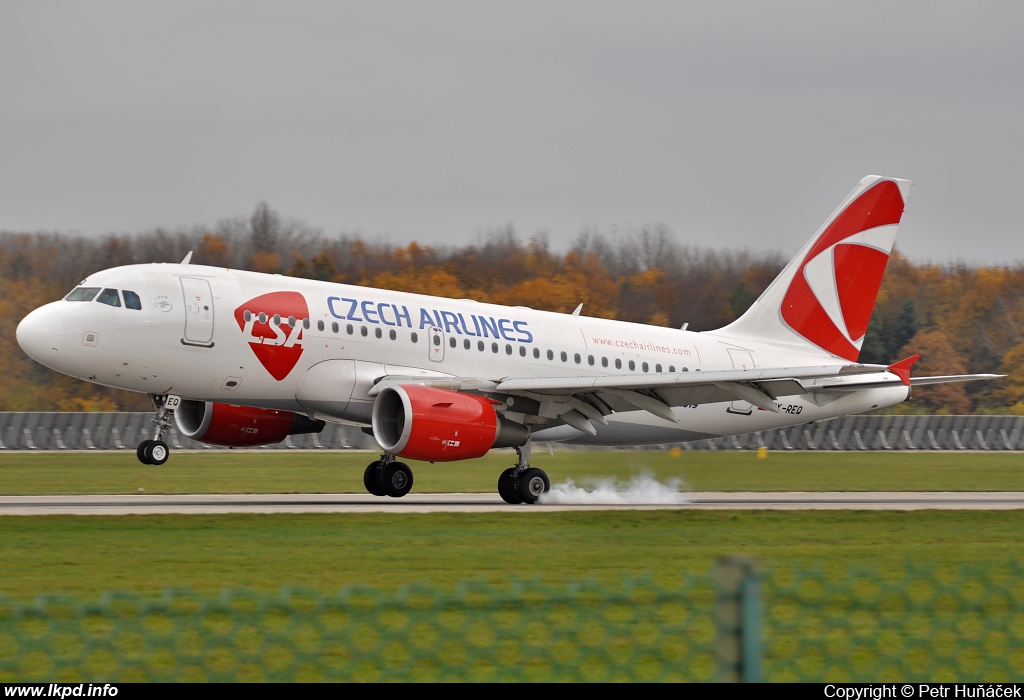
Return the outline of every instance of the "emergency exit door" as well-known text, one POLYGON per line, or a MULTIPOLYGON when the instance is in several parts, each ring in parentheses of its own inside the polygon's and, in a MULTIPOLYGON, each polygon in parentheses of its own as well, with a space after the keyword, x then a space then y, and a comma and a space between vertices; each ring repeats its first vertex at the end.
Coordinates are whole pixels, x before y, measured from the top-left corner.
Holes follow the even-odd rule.
POLYGON ((185 312, 185 328, 182 344, 204 347, 213 347, 214 317, 214 308, 212 292, 209 281, 201 278, 181 277, 181 284, 183 293, 185 312))
MULTIPOLYGON (((750 352, 745 350, 730 348, 728 351, 734 369, 742 370, 755 368, 754 361, 750 352)), ((744 415, 750 415, 753 410, 753 405, 745 401, 733 401, 726 410, 730 413, 744 415)))

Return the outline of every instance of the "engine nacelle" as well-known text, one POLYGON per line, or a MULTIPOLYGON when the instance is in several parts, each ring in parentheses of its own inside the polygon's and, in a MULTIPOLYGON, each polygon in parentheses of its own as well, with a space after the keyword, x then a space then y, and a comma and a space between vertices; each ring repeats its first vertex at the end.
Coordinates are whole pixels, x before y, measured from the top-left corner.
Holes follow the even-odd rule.
POLYGON ((312 420, 303 415, 290 412, 191 400, 183 400, 173 414, 179 432, 190 439, 209 444, 233 447, 251 447, 279 443, 290 435, 321 432, 326 424, 322 421, 312 420))
POLYGON ((386 452, 402 457, 434 462, 460 460, 481 457, 493 448, 522 446, 529 438, 529 429, 523 425, 501 418, 494 409, 494 401, 478 396, 418 385, 411 384, 384 388, 377 397, 373 405, 372 424, 373 434, 379 444, 386 452))

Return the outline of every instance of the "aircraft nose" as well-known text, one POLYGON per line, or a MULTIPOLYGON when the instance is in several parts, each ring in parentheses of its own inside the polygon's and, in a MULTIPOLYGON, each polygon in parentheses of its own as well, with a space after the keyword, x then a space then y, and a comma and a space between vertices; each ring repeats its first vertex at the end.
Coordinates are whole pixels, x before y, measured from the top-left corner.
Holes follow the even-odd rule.
POLYGON ((35 360, 45 364, 47 360, 54 358, 59 350, 63 328, 62 317, 48 304, 31 312, 18 324, 16 331, 16 339, 23 351, 35 360))

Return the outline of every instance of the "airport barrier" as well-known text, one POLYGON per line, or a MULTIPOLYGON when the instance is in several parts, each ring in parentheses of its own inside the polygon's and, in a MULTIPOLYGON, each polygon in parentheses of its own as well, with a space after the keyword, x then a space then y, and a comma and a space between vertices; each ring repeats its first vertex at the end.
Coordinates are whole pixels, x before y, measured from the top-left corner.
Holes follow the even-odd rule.
MULTIPOLYGON (((762 446, 772 450, 996 450, 1024 450, 1024 416, 915 416, 859 415, 724 438, 698 440, 679 444, 685 450, 755 450, 762 446)), ((139 442, 152 436, 153 413, 35 413, 0 412, 0 450, 66 449, 85 450, 133 450, 139 442)), ((285 441, 260 449, 378 449, 375 440, 357 427, 329 423, 320 434, 289 436, 285 441)), ((174 449, 225 449, 199 443, 181 436, 173 426, 164 439, 174 449)))
MULTIPOLYGON (((140 442, 153 436, 153 413, 129 412, 0 412, 0 450, 122 450, 134 450, 140 442)), ((376 449, 375 439, 353 426, 328 423, 321 433, 289 436, 281 443, 266 446, 265 449, 376 449)), ((183 436, 174 425, 164 434, 164 440, 173 449, 229 449, 200 443, 183 436)))
POLYGON ((275 596, 229 590, 215 597, 173 590, 156 599, 130 594, 106 594, 96 602, 51 595, 26 604, 0 598, 0 682, 254 681, 385 680, 440 681, 677 681, 743 680, 834 682, 1019 682, 1024 680, 1024 566, 1014 563, 958 568, 903 566, 818 572, 776 570, 762 574, 749 559, 722 558, 711 575, 687 577, 671 588, 642 579, 614 585, 583 583, 564 586, 465 584, 448 593, 425 587, 406 587, 394 593, 352 587, 332 596, 308 590, 286 590, 275 596))

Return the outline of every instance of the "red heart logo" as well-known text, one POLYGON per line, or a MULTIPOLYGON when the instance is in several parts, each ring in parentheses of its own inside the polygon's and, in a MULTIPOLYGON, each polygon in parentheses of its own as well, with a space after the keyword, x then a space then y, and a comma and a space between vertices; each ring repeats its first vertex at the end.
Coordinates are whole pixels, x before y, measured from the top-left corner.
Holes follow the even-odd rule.
POLYGON ((303 352, 303 320, 309 317, 308 307, 303 296, 297 292, 273 292, 256 297, 244 303, 234 311, 234 316, 256 357, 269 373, 278 381, 284 380, 296 365, 303 352), (290 322, 294 318, 294 327, 290 322))

